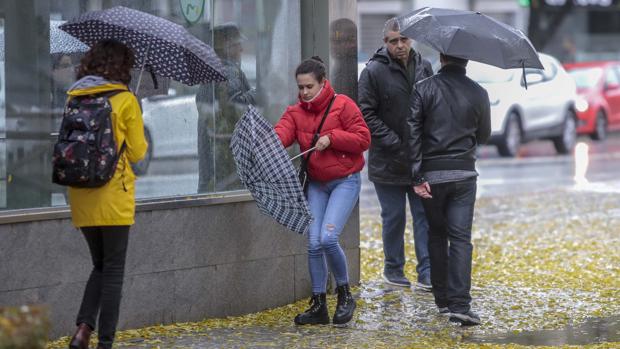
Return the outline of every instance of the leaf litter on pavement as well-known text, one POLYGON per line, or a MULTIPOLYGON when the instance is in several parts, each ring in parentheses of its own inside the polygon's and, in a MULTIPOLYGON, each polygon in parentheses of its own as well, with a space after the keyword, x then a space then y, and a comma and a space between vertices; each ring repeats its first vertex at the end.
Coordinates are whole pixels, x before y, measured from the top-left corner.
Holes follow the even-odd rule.
MULTIPOLYGON (((273 348, 485 348, 528 348, 517 344, 475 343, 471 338, 548 329, 560 329, 570 324, 579 324, 593 317, 604 318, 620 314, 620 215, 611 213, 620 211, 620 195, 586 193, 571 191, 555 191, 515 196, 480 198, 476 205, 472 241, 474 245, 472 280, 472 307, 483 319, 482 326, 463 328, 451 324, 437 313, 430 293, 384 285, 380 280, 383 263, 380 216, 362 211, 360 215, 361 284, 353 290, 359 305, 354 320, 345 327, 321 326, 295 327, 292 322, 293 316, 307 307, 307 299, 281 307, 243 316, 157 326, 118 332, 116 348, 273 348)), ((406 245, 408 260, 405 274, 415 281, 415 260, 413 243, 412 224, 408 222, 406 245)), ((620 342, 594 342, 586 348, 620 348, 620 342)), ((48 348, 64 348, 69 340, 65 337, 49 344, 48 348)), ((337 300, 330 294, 328 302, 332 313, 337 300)))

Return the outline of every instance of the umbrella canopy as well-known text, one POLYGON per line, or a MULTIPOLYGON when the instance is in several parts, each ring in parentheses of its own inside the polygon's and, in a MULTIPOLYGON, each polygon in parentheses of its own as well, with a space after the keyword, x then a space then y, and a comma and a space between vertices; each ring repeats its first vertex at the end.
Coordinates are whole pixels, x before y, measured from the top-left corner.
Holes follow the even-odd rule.
POLYGON ((425 7, 400 17, 401 29, 401 34, 429 46, 446 55, 472 60, 488 64, 505 69, 526 67, 543 69, 537 53, 527 36, 519 30, 478 12, 425 7))
POLYGON ((50 53, 54 54, 69 53, 77 53, 84 52, 88 51, 89 47, 76 38, 66 32, 59 29, 59 26, 66 22, 62 21, 50 20, 50 53))
POLYGON ((262 117, 256 109, 250 105, 236 126, 231 139, 231 148, 237 168, 237 172, 242 182, 253 196, 260 210, 291 230, 301 234, 307 231, 312 220, 311 214, 294 167, 288 155, 270 123, 262 117))
POLYGON ((182 26, 162 18, 144 12, 120 6, 109 9, 85 13, 60 26, 60 28, 90 46, 103 39, 115 39, 124 43, 132 48, 136 57, 136 64, 141 67, 148 66, 152 72, 160 76, 171 78, 185 84, 190 85, 226 80, 223 71, 223 66, 212 48, 192 35, 182 26))

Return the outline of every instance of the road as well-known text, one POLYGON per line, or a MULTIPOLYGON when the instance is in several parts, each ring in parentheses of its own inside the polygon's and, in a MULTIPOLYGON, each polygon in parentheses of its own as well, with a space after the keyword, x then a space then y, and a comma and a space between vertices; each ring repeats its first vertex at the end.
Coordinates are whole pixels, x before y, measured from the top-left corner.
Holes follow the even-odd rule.
MULTIPOLYGON (((482 146, 479 151, 477 165, 477 169, 479 173, 477 196, 517 195, 523 192, 540 192, 563 188, 564 189, 597 192, 620 192, 620 134, 613 134, 603 142, 595 142, 586 137, 579 137, 577 150, 587 146, 587 159, 581 154, 557 155, 551 142, 537 141, 524 145, 517 158, 503 158, 499 156, 495 148, 491 146, 482 146), (576 170, 583 175, 575 179, 576 170)), ((367 174, 364 172, 360 205, 362 212, 373 212, 378 211, 378 204, 372 183, 367 180, 367 174)))
MULTIPOLYGON (((551 142, 536 141, 523 146, 517 158, 503 158, 498 155, 496 149, 490 146, 481 146, 477 168, 480 175, 478 182, 478 196, 488 196, 514 194, 521 192, 537 192, 560 188, 591 191, 620 191, 620 134, 613 134, 605 142, 595 142, 586 137, 579 137, 579 143, 588 147, 588 159, 573 154, 557 156, 551 142), (584 174, 578 184, 575 180, 576 169, 581 169, 584 174)), ((186 159, 154 159, 147 175, 137 181, 137 198, 149 198, 173 195, 188 195, 196 193, 197 183, 197 159, 193 158, 186 159)), ((376 197, 372 183, 368 182, 366 169, 364 168, 361 198, 361 207, 376 206, 376 197)))

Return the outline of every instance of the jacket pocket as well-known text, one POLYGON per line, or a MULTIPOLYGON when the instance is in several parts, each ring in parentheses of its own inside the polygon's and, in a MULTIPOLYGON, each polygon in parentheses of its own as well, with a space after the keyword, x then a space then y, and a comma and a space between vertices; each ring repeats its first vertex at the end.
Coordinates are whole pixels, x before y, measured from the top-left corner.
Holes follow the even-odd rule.
POLYGON ((338 151, 334 151, 335 155, 339 163, 345 167, 345 168, 349 169, 353 167, 354 163, 353 159, 351 157, 353 156, 350 154, 338 151))

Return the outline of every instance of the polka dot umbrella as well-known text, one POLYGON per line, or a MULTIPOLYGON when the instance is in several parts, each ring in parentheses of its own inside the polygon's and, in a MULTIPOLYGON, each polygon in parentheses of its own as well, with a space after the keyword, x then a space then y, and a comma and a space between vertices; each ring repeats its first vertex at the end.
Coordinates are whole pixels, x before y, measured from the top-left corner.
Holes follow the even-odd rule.
POLYGON ((190 85, 226 80, 221 62, 212 48, 191 34, 182 26, 160 17, 136 10, 120 6, 113 8, 85 13, 61 25, 60 29, 70 34, 90 46, 103 39, 115 39, 124 43, 132 48, 136 57, 136 64, 143 69, 146 65, 155 74, 165 77, 190 85))

